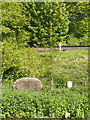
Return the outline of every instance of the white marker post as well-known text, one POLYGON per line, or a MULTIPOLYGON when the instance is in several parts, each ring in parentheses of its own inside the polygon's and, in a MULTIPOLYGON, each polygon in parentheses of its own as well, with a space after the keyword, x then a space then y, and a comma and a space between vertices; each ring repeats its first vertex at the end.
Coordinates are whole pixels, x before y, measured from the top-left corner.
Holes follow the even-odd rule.
POLYGON ((67 81, 67 86, 69 89, 72 88, 72 81, 67 81))
POLYGON ((61 49, 62 43, 59 43, 59 50, 61 53, 61 49))

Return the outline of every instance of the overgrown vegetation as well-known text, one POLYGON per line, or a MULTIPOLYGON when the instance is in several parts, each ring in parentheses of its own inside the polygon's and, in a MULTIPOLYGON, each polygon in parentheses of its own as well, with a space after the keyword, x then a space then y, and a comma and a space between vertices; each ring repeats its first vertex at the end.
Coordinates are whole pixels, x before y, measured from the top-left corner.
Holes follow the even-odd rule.
POLYGON ((53 51, 45 52, 41 53, 34 49, 29 47, 52 47, 57 46, 60 41, 64 45, 75 45, 73 46, 82 45, 88 45, 88 16, 89 2, 71 2, 67 3, 55 2, 34 2, 36 3, 30 2, 1 2, 2 8, 2 50, 3 68, 0 72, 3 70, 3 77, 2 81, 3 85, 2 87, 3 93, 2 99, 0 99, 0 103, 2 102, 0 113, 0 118, 59 118, 88 118, 89 113, 88 110, 88 57, 87 59, 88 51, 86 50, 80 50, 62 51, 62 52, 51 50, 53 51), (33 77, 40 79, 43 85, 43 89, 39 92, 25 91, 16 90, 12 87, 15 80, 22 77, 33 77), (67 81, 73 81, 73 87, 70 89, 67 88, 67 81))
MULTIPOLYGON (((33 49, 24 48, 19 50, 18 57, 16 57, 16 61, 14 62, 15 66, 12 65, 11 58, 7 65, 4 66, 3 87, 2 110, 2 118, 30 118, 88 118, 88 74, 87 69, 88 57, 87 59, 88 51, 86 50, 82 50, 62 51, 63 52, 56 51, 52 51, 44 53, 39 53, 36 51, 31 50, 33 49), (42 82, 43 86, 43 88, 40 92, 22 91, 13 89, 12 87, 15 80, 21 77, 35 77, 39 78, 42 82), (66 85, 67 81, 73 81, 73 87, 69 90, 66 85), (51 90, 51 82, 52 78, 54 82, 53 90, 51 90), (26 53, 30 53, 31 54, 26 54, 26 53)), ((14 49, 13 56, 17 54, 17 48, 16 51, 14 49)), ((8 56, 4 56, 6 61, 8 56)), ((8 63, 4 60, 4 64, 8 63)))
POLYGON ((57 88, 61 86, 61 87, 65 87, 66 85, 66 81, 72 80, 76 86, 77 84, 82 85, 87 85, 88 77, 88 55, 88 51, 86 50, 75 50, 63 52, 56 51, 52 51, 45 53, 38 53, 38 51, 33 51, 33 49, 29 48, 17 48, 13 50, 12 46, 11 48, 12 48, 11 50, 8 44, 7 48, 4 48, 3 62, 3 68, 4 72, 3 77, 3 82, 12 84, 15 80, 21 77, 34 77, 38 78, 43 82, 47 81, 45 82, 48 84, 50 84, 50 80, 53 79, 55 84, 56 89, 57 88))
POLYGON ((1 117, 4 118, 39 118, 88 118, 89 113, 88 110, 88 94, 87 90, 83 90, 82 92, 82 88, 77 90, 73 88, 74 89, 63 88, 65 89, 59 89, 46 92, 39 92, 34 93, 29 91, 23 92, 24 91, 19 91, 11 89, 5 89, 4 93, 3 91, 2 108, 2 113, 1 117))

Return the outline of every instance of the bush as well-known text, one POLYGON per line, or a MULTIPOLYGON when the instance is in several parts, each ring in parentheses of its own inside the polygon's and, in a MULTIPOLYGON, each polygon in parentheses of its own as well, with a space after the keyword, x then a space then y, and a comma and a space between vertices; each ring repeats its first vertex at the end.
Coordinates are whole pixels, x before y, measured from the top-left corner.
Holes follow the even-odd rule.
POLYGON ((32 49, 33 48, 28 47, 28 48, 20 46, 17 46, 15 43, 15 45, 12 43, 4 43, 3 48, 3 72, 4 70, 3 75, 3 83, 6 83, 11 84, 17 79, 23 77, 36 77, 38 78, 43 75, 44 71, 44 66, 45 66, 41 60, 39 56, 40 56, 39 52, 38 54, 37 51, 32 49))
POLYGON ((54 90, 51 92, 39 92, 33 93, 35 92, 26 91, 26 92, 9 89, 7 89, 3 91, 2 106, 1 105, 2 111, 1 118, 36 118, 87 118, 88 116, 88 97, 87 92, 82 92, 80 95, 78 90, 74 92, 74 90, 72 89, 70 90, 66 88, 62 89, 58 89, 54 90))

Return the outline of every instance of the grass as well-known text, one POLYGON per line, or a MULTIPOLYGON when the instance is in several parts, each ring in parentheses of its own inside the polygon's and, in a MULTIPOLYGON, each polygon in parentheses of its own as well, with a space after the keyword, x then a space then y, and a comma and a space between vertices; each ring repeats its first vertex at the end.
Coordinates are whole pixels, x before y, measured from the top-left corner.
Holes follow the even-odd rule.
POLYGON ((51 83, 48 81, 53 78, 55 85, 54 83, 55 87, 56 88, 60 87, 58 88, 66 87, 66 82, 69 81, 73 81, 73 83, 76 87, 76 85, 79 86, 84 85, 82 86, 87 86, 88 80, 88 52, 87 50, 71 50, 73 51, 61 52, 55 51, 47 52, 44 56, 43 60, 46 64, 48 66, 46 71, 45 72, 43 77, 39 79, 43 80, 42 81, 42 83, 44 79, 45 83, 51 83), (50 64, 47 59, 51 59, 50 64))

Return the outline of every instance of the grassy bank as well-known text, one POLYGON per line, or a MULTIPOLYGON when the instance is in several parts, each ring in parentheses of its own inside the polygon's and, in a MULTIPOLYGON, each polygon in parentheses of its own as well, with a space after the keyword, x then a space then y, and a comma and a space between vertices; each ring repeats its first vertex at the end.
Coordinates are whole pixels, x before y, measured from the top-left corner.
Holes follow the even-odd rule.
MULTIPOLYGON (((3 86, 5 86, 3 90, 2 107, 2 112, 1 117, 4 118, 31 118, 29 117, 36 118, 88 118, 88 51, 86 50, 71 50, 73 51, 60 52, 56 51, 52 51, 44 53, 39 53, 31 51, 33 53, 29 55, 31 56, 23 56, 28 59, 23 59, 21 64, 19 64, 19 57, 18 59, 18 63, 15 65, 19 67, 14 69, 10 72, 5 73, 3 80, 3 86), (43 86, 43 89, 39 92, 33 93, 35 92, 27 91, 23 91, 12 89, 13 83, 16 79, 22 77, 35 77, 39 78, 42 82, 43 86), (74 86, 70 89, 67 88, 67 81, 72 81, 74 86), (53 90, 51 90, 51 82, 53 79, 53 90), (23 62, 27 61, 25 64, 23 62)), ((22 56, 24 55, 20 55, 20 59, 22 56)))

